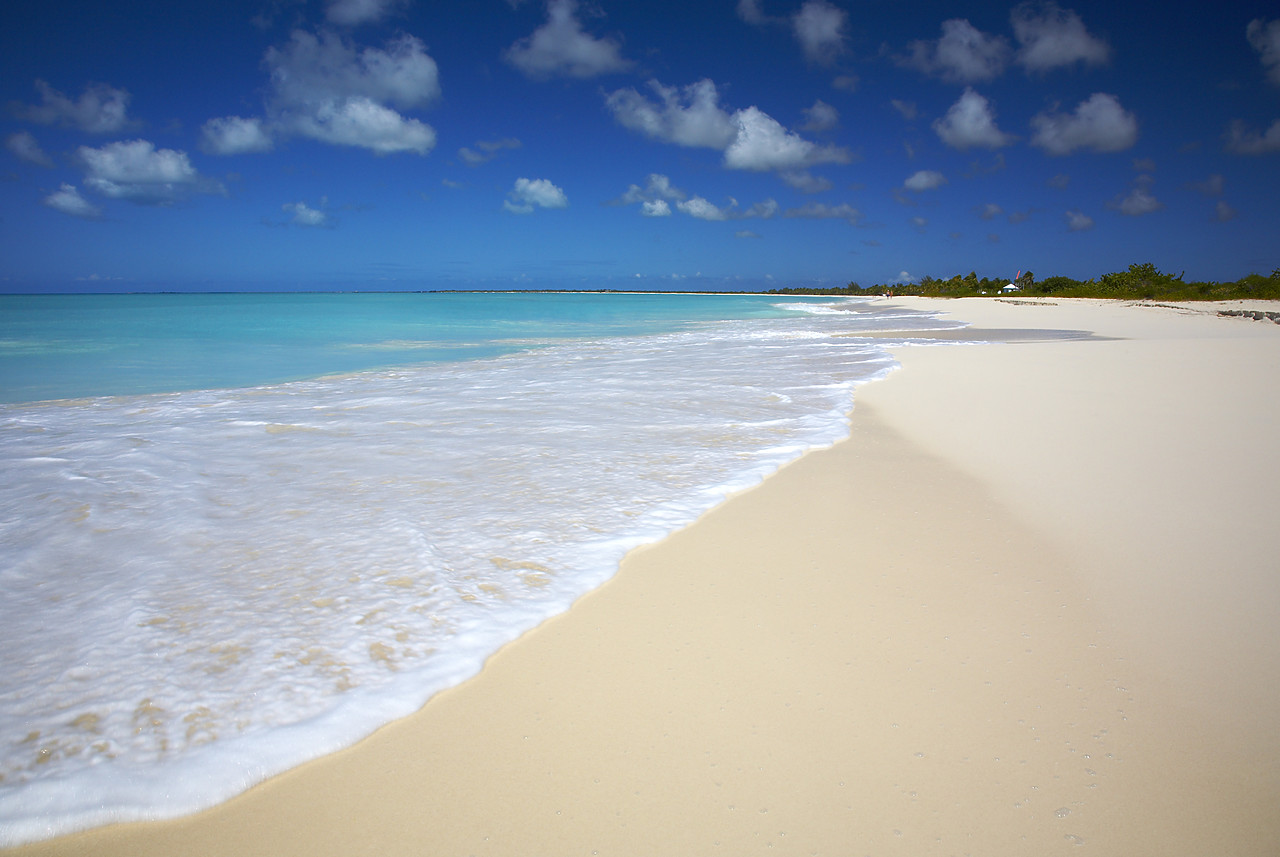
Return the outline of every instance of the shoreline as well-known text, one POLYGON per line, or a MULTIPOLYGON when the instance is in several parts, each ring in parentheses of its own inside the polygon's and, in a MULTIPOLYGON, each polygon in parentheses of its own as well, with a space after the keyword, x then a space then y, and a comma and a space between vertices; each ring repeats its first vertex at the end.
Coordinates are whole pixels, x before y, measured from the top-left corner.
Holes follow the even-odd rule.
POLYGON ((1280 838, 1280 751, 1272 737, 1280 695, 1280 633, 1272 629, 1280 595, 1266 541, 1280 496, 1280 454, 1270 449, 1280 405, 1267 393, 1280 370, 1280 329, 1191 310, 1061 300, 1053 302, 896 298, 889 303, 940 310, 982 329, 1092 332, 1090 337, 937 348, 891 347, 903 369, 856 391, 849 439, 806 455, 659 543, 630 553, 613 579, 493 656, 479 676, 432 699, 423 709, 351 748, 281 775, 212 810, 179 820, 114 826, 7 850, 5 854, 308 854, 743 853, 769 847, 785 853, 1051 853, 1081 845, 1114 854, 1266 854, 1280 838))

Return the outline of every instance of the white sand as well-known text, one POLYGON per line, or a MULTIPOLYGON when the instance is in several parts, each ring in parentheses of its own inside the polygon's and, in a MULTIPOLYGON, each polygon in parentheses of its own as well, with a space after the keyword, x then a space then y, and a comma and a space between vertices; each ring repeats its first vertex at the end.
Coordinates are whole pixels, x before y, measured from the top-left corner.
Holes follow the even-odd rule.
POLYGON ((120 826, 14 850, 18 854, 386 855, 927 854, 1273 855, 1280 840, 1280 564, 1272 523, 1279 508, 1280 325, 1167 309, 1073 300, 1045 306, 963 299, 941 308, 988 328, 1084 329, 1115 339, 897 349, 903 370, 858 392, 850 441, 808 456, 658 545, 633 553, 614 580, 495 656, 480 675, 354 748, 283 775, 214 810, 177 822, 120 826))

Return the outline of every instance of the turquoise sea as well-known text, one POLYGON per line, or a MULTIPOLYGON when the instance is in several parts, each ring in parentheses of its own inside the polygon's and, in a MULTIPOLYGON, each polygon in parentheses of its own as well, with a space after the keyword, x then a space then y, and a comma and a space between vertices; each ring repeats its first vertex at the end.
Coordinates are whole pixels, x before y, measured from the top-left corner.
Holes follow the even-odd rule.
POLYGON ((844 437, 854 389, 894 368, 880 341, 859 333, 958 326, 877 302, 750 295, 569 293, 427 293, 0 296, 0 677, 0 846, 115 821, 169 817, 211 806, 284 769, 346 746, 475 673, 495 650, 610 578, 627 551, 671 532, 806 451, 844 437))

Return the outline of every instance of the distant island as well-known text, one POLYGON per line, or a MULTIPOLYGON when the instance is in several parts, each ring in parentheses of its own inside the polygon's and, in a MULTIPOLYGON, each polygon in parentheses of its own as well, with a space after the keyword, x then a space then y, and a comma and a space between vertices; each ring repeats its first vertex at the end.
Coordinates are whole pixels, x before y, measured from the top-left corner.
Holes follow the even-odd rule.
POLYGON ((1083 281, 1063 276, 1052 276, 1038 281, 1031 271, 1021 272, 1017 279, 977 277, 976 272, 943 280, 926 275, 918 283, 861 285, 853 281, 846 286, 823 289, 809 288, 785 288, 770 290, 770 294, 799 295, 900 295, 938 297, 955 297, 992 296, 1012 293, 1017 295, 1178 301, 1260 299, 1280 300, 1280 268, 1273 270, 1269 276, 1251 274, 1234 282, 1184 281, 1183 274, 1173 275, 1160 271, 1152 263, 1132 264, 1126 271, 1109 273, 1083 281))

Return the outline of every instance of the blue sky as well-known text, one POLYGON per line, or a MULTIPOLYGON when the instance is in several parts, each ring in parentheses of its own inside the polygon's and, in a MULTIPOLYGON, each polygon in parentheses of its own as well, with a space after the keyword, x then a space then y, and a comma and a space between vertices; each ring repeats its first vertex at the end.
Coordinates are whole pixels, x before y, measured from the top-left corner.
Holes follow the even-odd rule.
POLYGON ((521 288, 763 289, 781 286, 865 284, 958 273, 1093 276, 1141 261, 1196 279, 1231 279, 1280 267, 1280 9, 1267 2, 894 3, 877 0, 728 0, 689 3, 564 0, 260 0, 194 3, 52 1, 8 4, 0 14, 0 291, 521 288))

